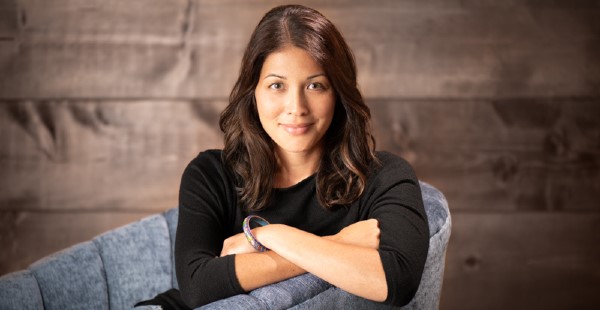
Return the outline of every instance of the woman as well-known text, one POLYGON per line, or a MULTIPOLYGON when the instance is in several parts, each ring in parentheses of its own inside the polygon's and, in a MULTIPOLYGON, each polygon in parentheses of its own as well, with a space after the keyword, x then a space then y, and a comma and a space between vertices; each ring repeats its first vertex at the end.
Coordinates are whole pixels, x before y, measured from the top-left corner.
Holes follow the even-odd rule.
POLYGON ((191 308, 309 272, 348 292, 368 299, 393 305, 403 305, 409 302, 417 291, 427 254, 429 234, 418 181, 409 165, 403 160, 388 153, 376 153, 370 129, 370 113, 357 88, 354 58, 342 37, 331 22, 315 10, 296 5, 276 7, 266 14, 255 29, 243 57, 240 75, 231 93, 228 106, 221 115, 220 124, 225 140, 224 149, 203 152, 189 164, 183 175, 180 192, 180 207, 175 249, 176 272, 182 299, 191 308), (242 223, 248 215, 257 215, 272 223, 243 233, 242 223))

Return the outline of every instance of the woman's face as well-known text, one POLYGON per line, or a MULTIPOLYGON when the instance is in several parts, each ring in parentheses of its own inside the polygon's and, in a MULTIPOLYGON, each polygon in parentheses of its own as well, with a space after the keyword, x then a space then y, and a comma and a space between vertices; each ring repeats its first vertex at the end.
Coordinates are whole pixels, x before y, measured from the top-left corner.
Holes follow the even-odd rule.
POLYGON ((278 153, 302 153, 309 154, 322 151, 322 139, 330 125, 333 118, 335 106, 335 95, 332 86, 323 69, 305 50, 291 46, 287 46, 270 54, 265 60, 261 70, 259 80, 255 90, 255 96, 259 118, 264 129, 276 144, 278 153))

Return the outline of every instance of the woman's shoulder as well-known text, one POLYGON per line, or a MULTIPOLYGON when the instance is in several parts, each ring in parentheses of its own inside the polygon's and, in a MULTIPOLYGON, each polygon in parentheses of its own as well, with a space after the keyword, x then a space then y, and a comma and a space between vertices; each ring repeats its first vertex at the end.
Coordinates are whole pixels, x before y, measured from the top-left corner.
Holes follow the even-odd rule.
POLYGON ((420 197, 420 189, 419 182, 415 173, 409 162, 397 155, 387 152, 376 152, 377 161, 371 164, 369 174, 367 178, 366 186, 359 204, 368 210, 372 207, 376 205, 380 197, 390 195, 396 199, 406 199, 406 197, 420 197))
POLYGON ((378 151, 376 154, 377 162, 374 162, 371 166, 370 174, 372 178, 388 180, 408 180, 417 181, 416 175, 410 163, 403 158, 395 154, 385 151, 378 151))
POLYGON ((200 152, 190 163, 190 165, 201 167, 206 166, 210 167, 211 166, 222 166, 222 150, 218 149, 211 149, 200 152))
POLYGON ((222 219, 226 219, 230 217, 237 203, 235 184, 231 175, 226 167, 222 162, 220 150, 207 150, 200 153, 194 158, 189 163, 182 174, 179 193, 179 198, 180 208, 200 213, 212 212, 222 219))
POLYGON ((230 179, 230 174, 222 160, 222 151, 217 149, 209 149, 201 152, 194 158, 189 163, 184 172, 184 176, 198 177, 201 175, 206 179, 230 179))

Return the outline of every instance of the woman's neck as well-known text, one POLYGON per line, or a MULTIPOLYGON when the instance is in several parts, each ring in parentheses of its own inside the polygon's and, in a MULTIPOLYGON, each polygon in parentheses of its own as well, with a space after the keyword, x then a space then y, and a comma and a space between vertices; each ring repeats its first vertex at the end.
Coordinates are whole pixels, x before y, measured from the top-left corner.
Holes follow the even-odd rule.
POLYGON ((321 158, 322 151, 306 153, 291 153, 283 151, 284 152, 277 152, 278 169, 275 176, 274 183, 274 187, 279 188, 286 188, 294 185, 314 174, 318 170, 321 158))

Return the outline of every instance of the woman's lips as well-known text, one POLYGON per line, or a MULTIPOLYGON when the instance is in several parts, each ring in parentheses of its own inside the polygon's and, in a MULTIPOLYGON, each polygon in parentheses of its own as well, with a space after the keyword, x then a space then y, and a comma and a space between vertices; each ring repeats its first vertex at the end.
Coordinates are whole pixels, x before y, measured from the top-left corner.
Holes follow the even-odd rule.
POLYGON ((300 135, 306 133, 313 124, 311 123, 305 123, 301 124, 281 124, 285 131, 292 135, 300 135))

